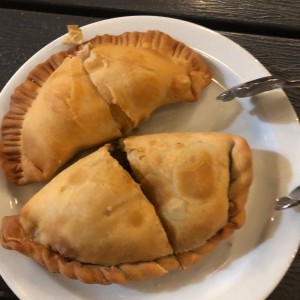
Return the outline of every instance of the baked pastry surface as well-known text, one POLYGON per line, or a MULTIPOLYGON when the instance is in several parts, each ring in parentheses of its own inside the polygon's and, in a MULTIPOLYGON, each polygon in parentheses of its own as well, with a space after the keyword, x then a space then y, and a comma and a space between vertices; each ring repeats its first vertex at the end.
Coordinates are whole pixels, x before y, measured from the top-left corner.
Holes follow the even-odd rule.
POLYGON ((58 169, 78 152, 112 140, 130 132, 142 120, 147 119, 154 110, 163 105, 181 101, 194 101, 198 99, 200 91, 211 81, 211 73, 203 58, 185 45, 158 31, 150 31, 143 33, 131 32, 116 36, 109 35, 99 36, 80 45, 54 55, 34 69, 23 84, 17 88, 11 98, 10 109, 3 119, 1 126, 2 144, 1 148, 2 164, 8 180, 20 185, 46 180, 54 176, 58 169))
POLYGON ((1 237, 3 247, 16 250, 32 258, 47 267, 51 272, 60 272, 69 278, 75 278, 87 283, 122 283, 128 281, 163 275, 172 270, 185 268, 199 261, 206 253, 211 251, 220 241, 227 238, 235 230, 241 227, 245 221, 245 204, 252 178, 251 153, 246 141, 242 137, 221 133, 168 133, 125 138, 117 145, 107 145, 65 169, 28 201, 22 209, 20 215, 3 218, 1 237))

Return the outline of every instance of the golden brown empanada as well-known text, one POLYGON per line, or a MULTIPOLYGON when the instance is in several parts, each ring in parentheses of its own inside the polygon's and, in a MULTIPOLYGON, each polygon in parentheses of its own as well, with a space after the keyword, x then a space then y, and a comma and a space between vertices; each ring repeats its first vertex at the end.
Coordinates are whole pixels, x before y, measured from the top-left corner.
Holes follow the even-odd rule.
POLYGON ((1 239, 4 248, 13 249, 33 258, 53 272, 60 272, 69 278, 75 278, 87 283, 123 283, 129 280, 139 280, 147 277, 160 276, 172 270, 185 268, 195 263, 245 222, 245 211, 244 207, 252 177, 250 148, 242 137, 221 133, 170 133, 126 138, 116 145, 106 145, 63 171, 33 197, 23 208, 19 216, 10 216, 3 219, 1 239))
POLYGON ((17 184, 25 184, 51 178, 60 167, 78 152, 114 139, 136 127, 141 120, 147 119, 154 110, 163 105, 180 101, 196 101, 203 87, 210 83, 211 75, 208 66, 199 55, 186 46, 163 33, 156 31, 149 31, 144 33, 132 32, 116 36, 106 35, 100 36, 66 51, 54 55, 33 70, 23 84, 17 88, 11 99, 10 111, 4 116, 1 127, 2 141, 1 154, 6 175, 9 180, 17 184))
MULTIPOLYGON (((229 173, 230 168, 241 167, 237 164, 248 164, 248 161, 232 160, 232 154, 238 146, 240 152, 244 154, 244 142, 239 139, 227 135, 207 133, 195 134, 177 133, 171 134, 150 135, 141 137, 131 137, 124 140, 125 151, 133 171, 146 195, 155 206, 158 214, 168 231, 170 240, 176 252, 184 252, 199 247, 216 232, 225 225, 228 220, 228 214, 230 203, 228 199, 229 183, 234 177, 234 172, 229 173)), ((234 209, 239 209, 236 202, 234 209)), ((246 156, 242 159, 250 159, 246 156)), ((245 204, 239 202, 239 206, 245 204)))

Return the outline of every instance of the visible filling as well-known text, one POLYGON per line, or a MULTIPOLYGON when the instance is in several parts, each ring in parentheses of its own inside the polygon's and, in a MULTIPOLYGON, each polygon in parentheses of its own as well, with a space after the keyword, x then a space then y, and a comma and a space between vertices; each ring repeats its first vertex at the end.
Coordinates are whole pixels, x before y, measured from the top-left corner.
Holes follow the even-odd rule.
POLYGON ((166 224, 166 220, 164 220, 159 212, 159 208, 151 201, 151 192, 147 190, 147 186, 140 182, 133 170, 129 161, 127 157, 127 153, 124 149, 122 143, 123 142, 120 142, 116 141, 111 143, 111 147, 109 150, 110 155, 115 159, 116 159, 121 167, 128 172, 132 179, 140 185, 141 189, 146 198, 149 202, 154 208, 156 212, 156 214, 165 232, 168 239, 168 241, 172 248, 174 252, 173 254, 176 256, 174 249, 176 249, 174 242, 171 238, 173 234, 169 231, 171 230, 172 231, 169 225, 166 224))
POLYGON ((233 142, 229 149, 228 153, 228 157, 229 161, 228 165, 229 169, 228 167, 230 173, 228 185, 228 199, 229 203, 228 210, 228 218, 232 217, 231 216, 231 212, 234 211, 234 203, 230 194, 230 187, 232 183, 235 179, 232 175, 233 162, 232 151, 234 146, 235 146, 234 142, 233 142))
POLYGON ((109 150, 110 155, 116 160, 117 160, 120 166, 129 173, 129 174, 135 182, 140 183, 137 179, 132 169, 128 159, 127 157, 127 153, 122 149, 117 141, 111 143, 111 147, 109 150))

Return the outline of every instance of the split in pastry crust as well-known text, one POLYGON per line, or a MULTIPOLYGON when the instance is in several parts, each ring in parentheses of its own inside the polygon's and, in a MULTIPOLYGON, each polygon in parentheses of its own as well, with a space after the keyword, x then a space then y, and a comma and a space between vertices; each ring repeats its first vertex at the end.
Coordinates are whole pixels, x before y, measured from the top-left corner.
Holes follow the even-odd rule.
POLYGON ((118 36, 106 35, 97 37, 71 49, 51 56, 46 62, 37 66, 29 75, 25 82, 17 88, 11 98, 10 109, 3 119, 1 127, 2 141, 1 151, 2 165, 8 180, 20 185, 49 179, 54 176, 58 169, 77 153, 112 140, 127 134, 143 120, 147 119, 154 110, 163 105, 181 101, 194 101, 198 99, 200 91, 211 81, 211 74, 208 66, 200 56, 185 45, 158 31, 149 31, 144 33, 134 32, 125 33, 118 36))
POLYGON ((121 159, 116 159, 115 144, 105 146, 77 162, 63 171, 33 197, 23 208, 19 216, 11 216, 3 218, 1 238, 3 247, 16 250, 32 258, 47 267, 51 272, 59 272, 70 278, 78 279, 87 283, 123 283, 129 280, 138 280, 150 277, 163 275, 172 270, 186 268, 196 263, 208 252, 215 248, 219 241, 225 239, 245 222, 245 204, 252 178, 251 153, 246 141, 241 137, 220 133, 169 133, 126 138, 119 143, 117 148, 124 152, 128 160, 121 166, 121 159))

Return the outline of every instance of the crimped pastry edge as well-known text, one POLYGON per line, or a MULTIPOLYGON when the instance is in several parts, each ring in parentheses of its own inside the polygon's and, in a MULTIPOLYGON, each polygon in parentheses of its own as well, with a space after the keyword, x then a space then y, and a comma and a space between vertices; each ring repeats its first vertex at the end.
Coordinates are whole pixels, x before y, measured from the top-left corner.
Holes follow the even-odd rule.
POLYGON ((26 115, 37 95, 39 90, 47 79, 62 63, 66 57, 70 56, 79 55, 87 44, 92 48, 98 45, 106 43, 118 45, 135 46, 152 49, 179 60, 184 60, 191 62, 192 68, 190 71, 190 75, 193 85, 193 93, 196 101, 196 96, 202 88, 210 82, 211 78, 211 73, 206 62, 197 54, 187 46, 164 33, 156 30, 150 30, 146 32, 126 32, 120 35, 111 35, 107 34, 100 36, 99 35, 79 45, 74 46, 66 51, 62 51, 53 55, 43 63, 36 66, 29 74, 24 83, 17 87, 13 95, 11 96, 10 109, 3 118, 1 126, 1 131, 2 139, 0 142, 0 159, 2 167, 8 180, 18 185, 22 185, 45 180, 42 170, 30 167, 31 171, 25 174, 23 167, 22 146, 21 142, 22 128, 23 121, 26 115), (197 72, 204 73, 204 81, 200 82, 197 72))
POLYGON ((207 253, 212 251, 218 244, 221 241, 228 238, 233 232, 244 224, 245 220, 245 211, 244 209, 235 216, 230 218, 226 226, 219 231, 202 246, 198 248, 184 253, 157 258, 156 260, 148 262, 142 262, 122 264, 115 266, 101 266, 82 263, 74 260, 70 260, 40 244, 25 239, 18 215, 12 216, 4 217, 2 223, 2 229, 0 233, 0 237, 1 243, 4 248, 17 251, 33 259, 53 273, 60 273, 71 279, 75 279, 88 284, 99 284, 106 285, 115 283, 119 284, 123 284, 129 281, 136 281, 143 280, 147 278, 159 277, 164 275, 171 271, 185 269, 199 262, 207 253))
POLYGON ((15 250, 35 260, 46 267, 49 271, 56 273, 60 273, 71 279, 77 279, 85 283, 108 284, 117 283, 122 284, 128 281, 137 281, 152 277, 159 277, 173 270, 180 270, 185 269, 197 263, 208 253, 215 249, 218 244, 229 237, 233 232, 241 227, 245 222, 246 218, 245 205, 252 180, 252 172, 251 153, 248 144, 242 137, 231 135, 233 139, 232 146, 229 153, 232 162, 230 167, 231 181, 229 186, 228 197, 229 201, 228 218, 226 225, 211 237, 202 246, 184 253, 178 253, 164 257, 160 257, 153 261, 122 264, 115 266, 100 266, 82 263, 74 260, 66 259, 61 255, 52 251, 46 247, 33 241, 25 239, 23 230, 18 215, 4 217, 2 223, 2 229, 0 232, 0 239, 3 247, 11 250, 15 250))

